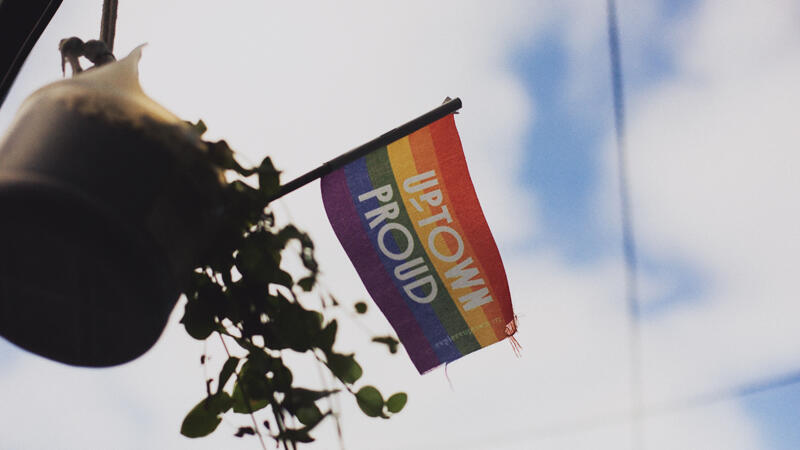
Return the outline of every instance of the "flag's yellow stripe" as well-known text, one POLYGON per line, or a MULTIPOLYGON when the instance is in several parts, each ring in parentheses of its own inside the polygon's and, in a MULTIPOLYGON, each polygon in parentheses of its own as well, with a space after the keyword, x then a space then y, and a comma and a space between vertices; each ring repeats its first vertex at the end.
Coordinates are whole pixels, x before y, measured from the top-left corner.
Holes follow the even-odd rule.
MULTIPOLYGON (((412 151, 409 138, 405 137, 393 143, 388 146, 388 153, 392 169, 402 198, 406 209, 417 234, 437 273, 445 286, 450 297, 457 307, 471 331, 483 348, 499 340, 483 308, 475 308, 467 312, 457 299, 462 295, 469 292, 470 288, 454 289, 449 283, 445 273, 456 264, 442 261, 435 256, 428 247, 428 234, 436 225, 419 226, 419 222, 441 212, 440 208, 429 206, 426 202, 417 200, 416 206, 410 201, 420 193, 408 194, 403 187, 403 181, 422 172, 433 169, 438 173, 438 168, 428 167, 423 170, 418 170, 412 151), (423 211, 417 210, 418 205, 423 211)), ((446 224, 460 234, 465 246, 464 254, 460 261, 472 255, 474 262, 472 266, 481 270, 462 228, 456 221, 446 224)), ((445 199, 443 204, 447 205, 446 190, 439 179, 439 185, 432 189, 441 189, 445 199)), ((431 146, 431 153, 433 155, 432 140, 428 139, 431 146)), ((487 282, 486 287, 491 289, 487 282)))
MULTIPOLYGON (((440 156, 447 155, 463 157, 460 147, 437 148, 433 134, 433 127, 437 125, 440 121, 409 135, 409 140, 413 157, 419 173, 433 169, 439 176, 440 186, 445 198, 445 203, 449 205, 453 216, 458 222, 458 216, 464 220, 464 211, 456 211, 455 207, 459 203, 455 197, 451 196, 451 186, 447 185, 445 173, 451 168, 440 166, 440 156)), ((473 258, 473 266, 479 269, 480 279, 484 281, 484 285, 460 290, 459 295, 484 288, 488 288, 493 300, 481 307, 487 318, 491 320, 491 324, 498 341, 506 337, 504 321, 497 290, 495 284, 491 282, 490 271, 494 267, 485 267, 486 260, 479 257, 478 248, 472 246, 475 237, 468 231, 470 223, 460 223, 459 232, 466 245, 466 250, 473 258)), ((476 211, 477 215, 469 216, 467 220, 479 220, 483 219, 481 211, 476 211)), ((465 166, 461 178, 469 179, 469 175, 465 166)), ((481 324, 473 324, 473 326, 485 325, 485 321, 481 324)), ((475 245, 486 245, 482 241, 475 245)), ((457 195, 468 193, 467 192, 455 194, 457 195)))

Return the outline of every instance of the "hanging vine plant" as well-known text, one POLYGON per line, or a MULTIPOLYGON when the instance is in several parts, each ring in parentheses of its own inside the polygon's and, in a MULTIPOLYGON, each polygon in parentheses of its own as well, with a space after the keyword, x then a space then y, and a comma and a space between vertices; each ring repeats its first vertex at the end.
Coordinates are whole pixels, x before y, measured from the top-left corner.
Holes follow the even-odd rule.
MULTIPOLYGON (((374 386, 365 386, 355 391, 354 385, 361 379, 363 371, 353 354, 338 353, 334 348, 338 327, 337 320, 327 320, 324 311, 301 305, 300 298, 314 289, 319 271, 311 238, 293 225, 278 226, 267 206, 279 191, 279 173, 268 156, 258 167, 250 169, 242 167, 225 141, 206 142, 208 157, 219 170, 235 175, 236 179, 223 186, 226 212, 213 246, 208 250, 185 292, 188 300, 182 322, 189 334, 198 341, 218 337, 225 347, 228 357, 217 378, 207 382, 207 395, 186 416, 181 429, 183 435, 200 438, 213 432, 221 420, 221 414, 228 412, 250 415, 252 426, 242 426, 235 436, 256 435, 262 438, 261 424, 273 440, 289 449, 300 442, 312 442, 310 431, 328 416, 335 416, 333 410, 321 410, 318 402, 340 390, 314 390, 294 385, 292 371, 282 357, 283 351, 310 353, 339 380, 346 391, 353 395, 361 410, 368 416, 387 418, 403 409, 407 399, 406 393, 397 393, 385 399, 374 386), (306 273, 297 279, 280 267, 292 241, 299 242, 298 254, 306 273), (272 417, 260 424, 255 420, 254 412, 269 409, 272 417), (229 350, 226 341, 234 343, 247 356, 235 357, 229 350), (241 179, 256 176, 258 187, 253 187, 241 179), (301 426, 289 425, 299 422, 301 426)), ((388 346, 393 354, 399 341, 387 336, 372 339, 388 346)), ((205 125, 201 122, 193 126, 199 135, 205 131, 205 125)), ((360 314, 366 312, 366 303, 357 303, 356 309, 360 314)), ((331 299, 325 306, 338 308, 338 303, 331 299)))

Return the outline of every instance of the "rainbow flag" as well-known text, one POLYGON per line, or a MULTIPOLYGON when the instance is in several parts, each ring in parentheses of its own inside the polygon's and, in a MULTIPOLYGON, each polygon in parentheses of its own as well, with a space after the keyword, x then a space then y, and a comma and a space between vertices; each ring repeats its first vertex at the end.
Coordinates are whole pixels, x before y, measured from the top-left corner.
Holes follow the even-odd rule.
POLYGON ((371 296, 390 322, 419 372, 423 373, 508 337, 516 330, 506 275, 498 250, 482 212, 469 175, 452 113, 382 147, 323 176, 321 186, 324 206, 334 230, 371 296))

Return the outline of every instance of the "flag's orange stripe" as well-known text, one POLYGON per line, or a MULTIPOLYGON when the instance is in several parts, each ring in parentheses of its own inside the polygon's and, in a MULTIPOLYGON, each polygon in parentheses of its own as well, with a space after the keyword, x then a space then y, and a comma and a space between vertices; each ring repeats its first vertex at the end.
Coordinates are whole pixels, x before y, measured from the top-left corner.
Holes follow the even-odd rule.
MULTIPOLYGON (((469 214, 455 214, 462 207, 457 199, 462 193, 471 192, 471 188, 466 192, 463 187, 450 184, 444 175, 446 168, 439 162, 437 155, 442 151, 436 147, 443 144, 434 142, 430 126, 413 133, 409 137, 413 154, 419 174, 431 170, 435 170, 439 183, 438 187, 442 190, 444 199, 443 204, 447 205, 453 220, 449 225, 460 234, 465 246, 464 255, 458 262, 471 255, 473 259, 473 266, 479 270, 479 277, 484 279, 486 285, 462 289, 459 294, 463 295, 470 290, 477 290, 483 288, 488 288, 493 301, 467 312, 462 311, 470 327, 482 326, 485 322, 489 321, 489 327, 483 328, 487 334, 491 334, 491 344, 505 337, 505 320, 492 320, 503 317, 497 302, 502 300, 496 296, 497 289, 488 274, 487 260, 482 259, 479 249, 483 243, 475 242, 476 236, 469 226, 470 222, 481 221, 481 216, 469 214), (483 311, 481 315, 470 314, 477 311, 483 311)), ((448 264, 448 268, 455 266, 456 263, 448 264)), ((466 170, 460 176, 467 177, 466 170)), ((442 271, 443 280, 447 279, 442 271)))
POLYGON ((448 191, 456 193, 467 193, 471 195, 462 195, 450 196, 448 201, 454 206, 454 212, 471 242, 476 236, 485 237, 485 241, 474 243, 472 250, 479 261, 483 262, 482 274, 488 278, 492 289, 492 293, 499 307, 504 322, 509 323, 514 319, 513 311, 507 279, 498 248, 492 236, 474 190, 463 153, 461 142, 456 129, 453 114, 428 125, 433 140, 441 176, 448 191))
MULTIPOLYGON (((481 347, 487 346, 499 340, 491 327, 482 324, 490 322, 482 309, 477 308, 470 311, 464 311, 457 300, 458 290, 453 290, 445 277, 445 273, 453 264, 439 260, 430 250, 427 245, 427 235, 436 225, 432 224, 420 226, 419 221, 441 212, 439 208, 429 206, 425 201, 417 201, 422 211, 417 210, 410 200, 419 196, 423 192, 415 193, 407 193, 403 187, 403 181, 408 178, 431 169, 418 166, 417 162, 412 153, 412 146, 408 136, 393 143, 388 146, 388 153, 393 173, 398 185, 398 189, 414 228, 433 266, 431 269, 437 272, 451 300, 464 319, 471 334, 474 335, 481 347)), ((462 233, 461 228, 454 222, 447 224, 459 233, 462 233)), ((429 134, 426 139, 428 146, 433 146, 429 134)), ((442 185, 438 185, 428 190, 441 189, 442 185)), ((457 248, 450 248, 454 253, 457 248)), ((432 155, 434 150, 430 148, 430 152, 432 155)), ((467 247, 464 255, 468 253, 467 247)))

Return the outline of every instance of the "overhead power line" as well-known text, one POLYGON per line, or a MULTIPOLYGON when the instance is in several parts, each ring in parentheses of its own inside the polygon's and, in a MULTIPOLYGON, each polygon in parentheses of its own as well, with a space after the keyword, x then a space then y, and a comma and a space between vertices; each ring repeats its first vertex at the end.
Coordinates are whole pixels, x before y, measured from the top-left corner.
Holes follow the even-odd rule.
MULTIPOLYGON (((480 439, 470 439, 465 441, 448 443, 449 448, 480 448, 497 447, 504 443, 524 442, 529 443, 559 438, 609 427, 631 423, 633 411, 628 408, 617 411, 588 416, 554 424, 541 426, 533 425, 518 429, 504 430, 482 435, 480 439)), ((734 385, 723 389, 696 394, 643 407, 639 414, 641 419, 654 419, 661 416, 682 413, 691 410, 711 406, 726 401, 738 399, 793 386, 800 385, 800 370, 795 371, 734 385)))
POLYGON ((631 407, 632 411, 631 432, 632 449, 637 450, 645 450, 644 426, 642 418, 643 408, 643 389, 641 330, 639 320, 637 266, 636 249, 631 207, 627 160, 624 93, 617 14, 615 0, 607 0, 607 15, 608 43, 610 62, 614 112, 614 124, 616 135, 617 164, 622 235, 622 242, 625 270, 626 299, 628 312, 630 384, 631 407))

